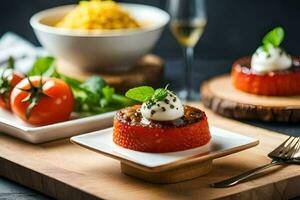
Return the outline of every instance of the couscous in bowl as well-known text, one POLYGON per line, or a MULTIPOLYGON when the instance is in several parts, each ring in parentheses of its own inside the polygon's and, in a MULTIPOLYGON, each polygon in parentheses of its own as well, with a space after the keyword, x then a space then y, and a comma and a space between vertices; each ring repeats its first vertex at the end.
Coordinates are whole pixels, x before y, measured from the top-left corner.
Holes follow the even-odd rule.
POLYGON ((45 10, 36 14, 31 17, 30 22, 38 39, 44 48, 57 58, 73 65, 81 67, 83 70, 94 71, 125 71, 130 69, 139 58, 150 52, 158 40, 163 30, 170 18, 166 12, 158 8, 146 5, 123 3, 119 3, 120 6, 143 26, 139 28, 108 30, 75 30, 56 27, 56 24, 71 11, 75 8, 75 5, 62 6, 45 10))

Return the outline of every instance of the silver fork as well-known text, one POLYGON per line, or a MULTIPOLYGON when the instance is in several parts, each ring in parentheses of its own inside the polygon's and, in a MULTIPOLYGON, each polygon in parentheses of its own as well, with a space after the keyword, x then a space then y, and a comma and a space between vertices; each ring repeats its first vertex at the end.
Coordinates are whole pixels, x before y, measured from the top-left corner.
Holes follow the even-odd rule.
POLYGON ((273 160, 271 162, 267 164, 262 166, 248 171, 241 174, 228 179, 224 180, 223 181, 211 184, 211 187, 220 188, 228 187, 233 186, 247 179, 256 175, 262 171, 266 169, 276 165, 289 164, 300 164, 300 158, 298 154, 297 156, 297 152, 299 152, 300 148, 300 138, 298 137, 294 137, 290 136, 288 139, 271 152, 267 155, 273 160))

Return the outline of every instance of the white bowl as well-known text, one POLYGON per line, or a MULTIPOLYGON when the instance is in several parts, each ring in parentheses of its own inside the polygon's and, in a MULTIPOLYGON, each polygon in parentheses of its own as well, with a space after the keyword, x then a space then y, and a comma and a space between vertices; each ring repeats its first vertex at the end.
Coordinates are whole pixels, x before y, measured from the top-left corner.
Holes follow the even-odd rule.
POLYGON ((57 58, 68 62, 73 65, 81 67, 85 70, 94 71, 124 71, 130 69, 139 58, 150 52, 158 40, 165 26, 168 22, 170 18, 166 12, 158 8, 150 6, 137 4, 121 3, 122 8, 126 10, 139 22, 145 22, 148 24, 141 29, 115 30, 102 31, 98 30, 70 30, 59 28, 53 26, 76 6, 73 5, 62 6, 45 10, 36 14, 31 17, 30 22, 39 41, 46 50, 57 58))

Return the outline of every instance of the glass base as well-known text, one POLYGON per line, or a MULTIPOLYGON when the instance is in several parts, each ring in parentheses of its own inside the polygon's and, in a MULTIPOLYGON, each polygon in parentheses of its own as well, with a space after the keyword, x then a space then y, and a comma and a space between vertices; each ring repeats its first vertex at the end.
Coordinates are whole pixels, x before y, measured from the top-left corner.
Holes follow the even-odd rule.
POLYGON ((179 90, 176 92, 178 96, 181 100, 185 102, 188 101, 199 101, 200 99, 200 93, 198 91, 194 90, 192 90, 190 94, 189 93, 189 97, 188 94, 187 90, 183 89, 181 90, 179 90))

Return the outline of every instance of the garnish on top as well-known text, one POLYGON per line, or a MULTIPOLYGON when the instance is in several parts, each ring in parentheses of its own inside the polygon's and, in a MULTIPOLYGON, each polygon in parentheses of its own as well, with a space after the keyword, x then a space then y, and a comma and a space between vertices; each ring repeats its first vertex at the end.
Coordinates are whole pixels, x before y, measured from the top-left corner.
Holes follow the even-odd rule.
POLYGON ((265 73, 273 71, 284 70, 290 68, 292 65, 292 60, 291 56, 284 51, 280 46, 284 39, 285 33, 284 34, 284 29, 281 27, 276 27, 265 35, 262 40, 262 44, 256 51, 253 55, 251 61, 251 69, 253 72, 260 73, 265 73))
POLYGON ((149 86, 142 86, 133 88, 126 92, 126 97, 127 97, 137 101, 143 103, 141 107, 141 113, 144 118, 150 120, 163 121, 167 121, 174 120, 180 118, 184 115, 184 109, 182 104, 180 100, 175 93, 168 90, 168 87, 163 88, 159 88, 155 90, 149 86))
POLYGON ((280 45, 283 41, 285 36, 284 29, 281 27, 276 27, 271 31, 266 34, 263 38, 262 43, 264 45, 260 46, 267 52, 268 52, 269 48, 280 47, 280 45))

